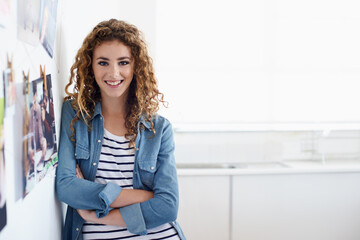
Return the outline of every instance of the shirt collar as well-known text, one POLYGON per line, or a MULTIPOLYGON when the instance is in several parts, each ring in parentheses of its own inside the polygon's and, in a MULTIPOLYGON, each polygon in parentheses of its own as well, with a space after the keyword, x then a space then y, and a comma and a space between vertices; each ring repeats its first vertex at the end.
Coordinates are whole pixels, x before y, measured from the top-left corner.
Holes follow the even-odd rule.
MULTIPOLYGON (((151 129, 151 123, 150 122, 145 120, 143 116, 143 114, 140 118, 139 124, 141 123, 142 124, 148 129, 151 129)), ((139 125, 137 126, 139 127, 139 125)))
POLYGON ((94 113, 92 119, 96 117, 97 115, 101 115, 102 117, 101 106, 101 102, 100 101, 98 102, 97 103, 95 107, 94 113))
MULTIPOLYGON (((96 104, 94 113, 92 119, 96 117, 98 115, 102 116, 101 106, 101 102, 99 102, 101 101, 97 102, 97 104, 96 104)), ((145 120, 145 119, 142 114, 141 116, 138 125, 139 128, 140 124, 143 124, 147 129, 151 129, 151 124, 150 122, 145 120)))

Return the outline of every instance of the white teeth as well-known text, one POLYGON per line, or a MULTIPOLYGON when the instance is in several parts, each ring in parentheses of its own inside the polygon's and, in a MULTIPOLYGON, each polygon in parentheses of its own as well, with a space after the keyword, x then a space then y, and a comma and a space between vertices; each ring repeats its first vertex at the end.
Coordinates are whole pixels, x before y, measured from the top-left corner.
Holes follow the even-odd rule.
POLYGON ((107 81, 107 84, 114 86, 115 86, 121 83, 123 81, 107 81))

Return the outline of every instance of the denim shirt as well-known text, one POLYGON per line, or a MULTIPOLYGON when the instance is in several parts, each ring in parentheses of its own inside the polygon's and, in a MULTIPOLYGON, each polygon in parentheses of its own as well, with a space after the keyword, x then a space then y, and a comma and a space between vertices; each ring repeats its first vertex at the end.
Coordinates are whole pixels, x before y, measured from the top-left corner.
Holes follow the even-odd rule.
MULTIPOLYGON (((56 177, 56 191, 58 199, 68 205, 63 235, 63 239, 69 240, 82 239, 81 229, 84 221, 75 209, 86 209, 95 210, 98 218, 106 216, 111 209, 110 205, 122 191, 121 187, 113 183, 102 184, 94 182, 97 170, 102 145, 104 130, 104 119, 101 112, 101 103, 97 103, 94 114, 91 120, 91 129, 81 120, 76 121, 74 125, 76 144, 71 140, 72 132, 70 128, 70 122, 76 116, 69 100, 64 102, 62 109, 61 130, 59 148, 59 158, 56 177), (79 165, 85 179, 76 178, 76 163, 79 165)), ((181 239, 185 239, 183 232, 176 221, 178 209, 178 185, 174 153, 174 144, 172 128, 169 120, 157 115, 153 120, 154 128, 156 132, 155 137, 150 128, 152 124, 141 119, 138 124, 138 134, 135 142, 136 146, 133 179, 133 188, 154 191, 154 197, 147 201, 119 208, 121 214, 129 231, 134 234, 147 235, 147 230, 166 223, 173 225, 178 232, 181 239)))

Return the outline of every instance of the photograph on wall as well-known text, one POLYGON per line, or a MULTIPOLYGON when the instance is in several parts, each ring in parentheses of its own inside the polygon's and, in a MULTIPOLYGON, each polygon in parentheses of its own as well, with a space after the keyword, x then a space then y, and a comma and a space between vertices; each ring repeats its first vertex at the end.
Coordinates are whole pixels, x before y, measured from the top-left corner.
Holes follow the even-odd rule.
POLYGON ((25 182, 25 196, 34 188, 36 184, 42 180, 50 170, 54 169, 57 165, 57 151, 55 127, 54 108, 52 90, 51 75, 47 75, 45 80, 42 78, 30 82, 28 90, 25 96, 24 121, 24 149, 23 153, 25 182))
POLYGON ((4 100, 4 95, 3 84, 0 84, 0 231, 3 229, 6 224, 7 215, 6 212, 6 180, 5 175, 6 173, 5 168, 4 147, 4 139, 3 135, 4 125, 4 107, 5 109, 4 100))
POLYGON ((3 75, 4 82, 3 85, 4 89, 5 107, 5 116, 9 116, 14 114, 15 109, 16 97, 16 86, 14 80, 13 72, 11 68, 7 68, 9 69, 4 70, 3 75))
POLYGON ((57 10, 58 0, 42 0, 41 3, 40 25, 40 41, 43 46, 47 52, 50 56, 51 57, 53 57, 53 53, 54 45, 56 34, 56 24, 57 10))
POLYGON ((36 46, 39 42, 39 37, 40 33, 39 29, 40 21, 40 0, 18 0, 17 11, 17 31, 18 39, 34 46, 36 46))
POLYGON ((0 28, 6 28, 7 25, 10 20, 10 11, 11 7, 10 4, 10 0, 0 0, 0 28))
POLYGON ((16 101, 14 114, 7 116, 5 109, 4 126, 4 136, 6 136, 6 140, 4 145, 5 151, 5 159, 10 159, 12 160, 7 162, 8 169, 13 169, 14 177, 13 175, 12 181, 13 185, 12 190, 15 201, 22 199, 24 196, 24 183, 25 181, 23 165, 23 156, 22 145, 19 146, 19 142, 23 139, 23 133, 24 127, 23 116, 25 105, 23 87, 24 86, 23 82, 17 82, 16 85, 16 101))
POLYGON ((0 153, 0 231, 3 229, 6 224, 7 217, 6 210, 6 188, 5 169, 4 149, 3 146, 3 133, 2 135, 3 128, 3 124, 1 124, 0 136, 1 138, 0 142, 1 146, 0 153))

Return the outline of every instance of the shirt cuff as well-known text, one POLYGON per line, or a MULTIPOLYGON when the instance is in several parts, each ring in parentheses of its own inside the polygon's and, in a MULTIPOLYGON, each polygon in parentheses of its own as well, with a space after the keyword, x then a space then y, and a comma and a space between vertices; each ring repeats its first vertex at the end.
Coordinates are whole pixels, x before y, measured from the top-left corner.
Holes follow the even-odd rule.
POLYGON ((110 204, 115 200, 122 190, 123 189, 119 186, 113 183, 109 182, 105 187, 99 194, 99 197, 105 206, 104 207, 102 210, 96 210, 96 212, 97 218, 101 218, 107 215, 110 209, 110 204))
POLYGON ((147 233, 146 226, 142 212, 140 207, 140 203, 136 203, 125 207, 121 207, 120 210, 121 215, 125 222, 127 228, 130 233, 141 235, 146 235, 147 233))

